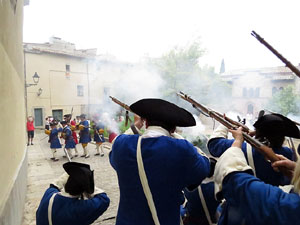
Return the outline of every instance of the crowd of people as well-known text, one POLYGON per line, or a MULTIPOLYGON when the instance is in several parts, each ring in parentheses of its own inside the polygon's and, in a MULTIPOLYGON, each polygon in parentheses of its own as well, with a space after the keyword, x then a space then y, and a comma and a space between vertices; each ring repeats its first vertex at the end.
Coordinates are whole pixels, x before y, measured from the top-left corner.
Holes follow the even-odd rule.
MULTIPOLYGON (((162 99, 141 99, 130 106, 131 111, 135 113, 134 122, 123 134, 112 137, 112 148, 109 154, 110 164, 117 173, 120 192, 120 198, 118 212, 116 218, 116 225, 177 225, 181 224, 190 225, 206 225, 219 224, 223 225, 258 224, 300 224, 300 165, 293 150, 283 145, 286 137, 300 138, 300 132, 295 123, 282 115, 273 113, 260 116, 254 124, 255 130, 249 132, 260 144, 270 147, 279 159, 272 162, 256 148, 244 141, 244 132, 241 127, 235 130, 230 130, 222 125, 215 129, 208 142, 209 156, 202 152, 200 148, 193 145, 176 132, 176 127, 187 127, 197 125, 193 115, 184 109, 162 99), (227 139, 230 131, 235 139, 227 139)), ((109 205, 109 199, 103 190, 96 188, 94 184, 93 172, 87 164, 72 162, 64 163, 65 174, 50 184, 43 197, 37 212, 37 224, 90 224, 103 214, 109 205)), ((70 117, 66 116, 61 129, 51 121, 50 141, 55 161, 54 151, 61 146, 56 140, 61 131, 66 141, 65 145, 69 155, 73 157, 74 142, 73 133, 76 129, 80 129, 80 141, 84 152, 82 156, 88 158, 89 153, 86 147, 90 140, 88 129, 90 125, 87 121, 85 115, 80 115, 80 124, 71 125, 70 117)), ((103 125, 95 123, 94 128, 94 135, 99 135, 100 139, 94 138, 96 144, 96 154, 102 155, 100 148, 104 140, 100 136, 104 129, 103 125)))

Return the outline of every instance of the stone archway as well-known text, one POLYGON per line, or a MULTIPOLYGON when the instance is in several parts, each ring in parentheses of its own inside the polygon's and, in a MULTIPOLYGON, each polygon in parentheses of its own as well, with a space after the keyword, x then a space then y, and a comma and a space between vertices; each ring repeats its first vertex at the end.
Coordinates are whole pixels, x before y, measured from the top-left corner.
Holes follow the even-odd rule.
POLYGON ((252 103, 249 103, 247 107, 247 114, 252 114, 253 116, 254 107, 252 103))

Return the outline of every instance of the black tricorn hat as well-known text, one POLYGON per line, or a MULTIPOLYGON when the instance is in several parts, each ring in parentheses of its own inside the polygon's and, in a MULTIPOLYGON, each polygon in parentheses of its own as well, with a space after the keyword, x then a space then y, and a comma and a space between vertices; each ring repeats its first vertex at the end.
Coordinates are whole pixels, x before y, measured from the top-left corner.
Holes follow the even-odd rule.
POLYGON ((74 189, 80 189, 89 194, 92 194, 94 191, 94 175, 93 171, 90 170, 90 166, 87 164, 80 163, 76 162, 68 162, 64 164, 63 163, 63 167, 70 177, 69 176, 68 183, 71 179, 72 185, 75 186, 74 189))
POLYGON ((86 118, 86 114, 82 114, 78 117, 82 118, 86 118))
POLYGON ((60 120, 61 125, 67 124, 67 121, 63 121, 65 120, 61 121, 60 120))
POLYGON ((270 136, 279 136, 277 135, 284 136, 298 138, 300 138, 300 133, 298 128, 295 123, 288 118, 280 114, 274 113, 270 114, 268 114, 260 117, 254 124, 253 126, 265 135, 270 136))
POLYGON ((69 118, 73 115, 71 114, 66 114, 65 113, 64 118, 69 118))
POLYGON ((196 125, 196 122, 192 114, 186 110, 177 106, 177 105, 161 99, 142 99, 130 105, 130 109, 135 113, 141 117, 147 119, 155 121, 159 121, 171 126, 187 127, 196 125))
POLYGON ((50 124, 50 126, 53 126, 58 125, 58 122, 55 120, 53 120, 50 124))

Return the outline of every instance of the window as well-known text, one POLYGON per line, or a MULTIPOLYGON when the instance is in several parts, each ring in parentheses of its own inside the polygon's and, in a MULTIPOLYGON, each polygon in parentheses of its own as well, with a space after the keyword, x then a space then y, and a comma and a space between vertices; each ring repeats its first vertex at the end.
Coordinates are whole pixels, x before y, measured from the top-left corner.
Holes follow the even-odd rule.
POLYGON ((70 79, 70 65, 66 64, 66 74, 65 72, 66 78, 70 79))
POLYGON ((253 105, 252 104, 248 104, 247 111, 248 114, 253 114, 253 105))
POLYGON ((275 87, 273 87, 272 90, 272 96, 277 92, 277 88, 275 87))
POLYGON ((250 98, 254 97, 254 89, 252 88, 250 88, 248 92, 249 92, 248 94, 248 98, 249 96, 250 98))
POLYGON ((52 114, 54 119, 60 121, 62 121, 63 117, 63 110, 59 109, 55 110, 52 110, 52 114))
POLYGON ((247 88, 244 87, 243 90, 243 97, 247 97, 247 88))
POLYGON ((280 87, 279 90, 281 91, 285 88, 282 87, 280 87))
POLYGON ((255 90, 255 97, 258 98, 259 98, 260 92, 260 88, 258 86, 255 90))
POLYGON ((104 92, 104 96, 109 96, 110 90, 110 88, 106 87, 104 87, 103 92, 104 92))
POLYGON ((84 96, 84 86, 82 85, 77 85, 77 96, 84 96))
POLYGON ((70 65, 66 64, 66 72, 70 72, 70 65))

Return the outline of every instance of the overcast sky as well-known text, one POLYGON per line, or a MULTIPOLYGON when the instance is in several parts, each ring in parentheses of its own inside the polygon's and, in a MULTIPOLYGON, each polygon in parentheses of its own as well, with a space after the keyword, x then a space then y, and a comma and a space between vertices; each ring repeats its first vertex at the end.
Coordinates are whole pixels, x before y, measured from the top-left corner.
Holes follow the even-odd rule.
POLYGON ((299 20, 300 1, 296 0, 188 0, 86 0, 30 0, 30 4, 24 8, 24 42, 35 42, 40 43, 47 42, 50 36, 56 36, 76 44, 77 48, 98 48, 98 54, 109 53, 122 60, 137 61, 143 56, 158 57, 177 45, 184 46, 200 37, 203 46, 207 51, 206 55, 199 61, 202 65, 207 64, 215 67, 218 73, 222 58, 225 60, 226 71, 237 69, 276 66, 284 65, 275 56, 254 38, 250 34, 253 29, 289 60, 297 66, 300 61, 300 37, 299 20))

